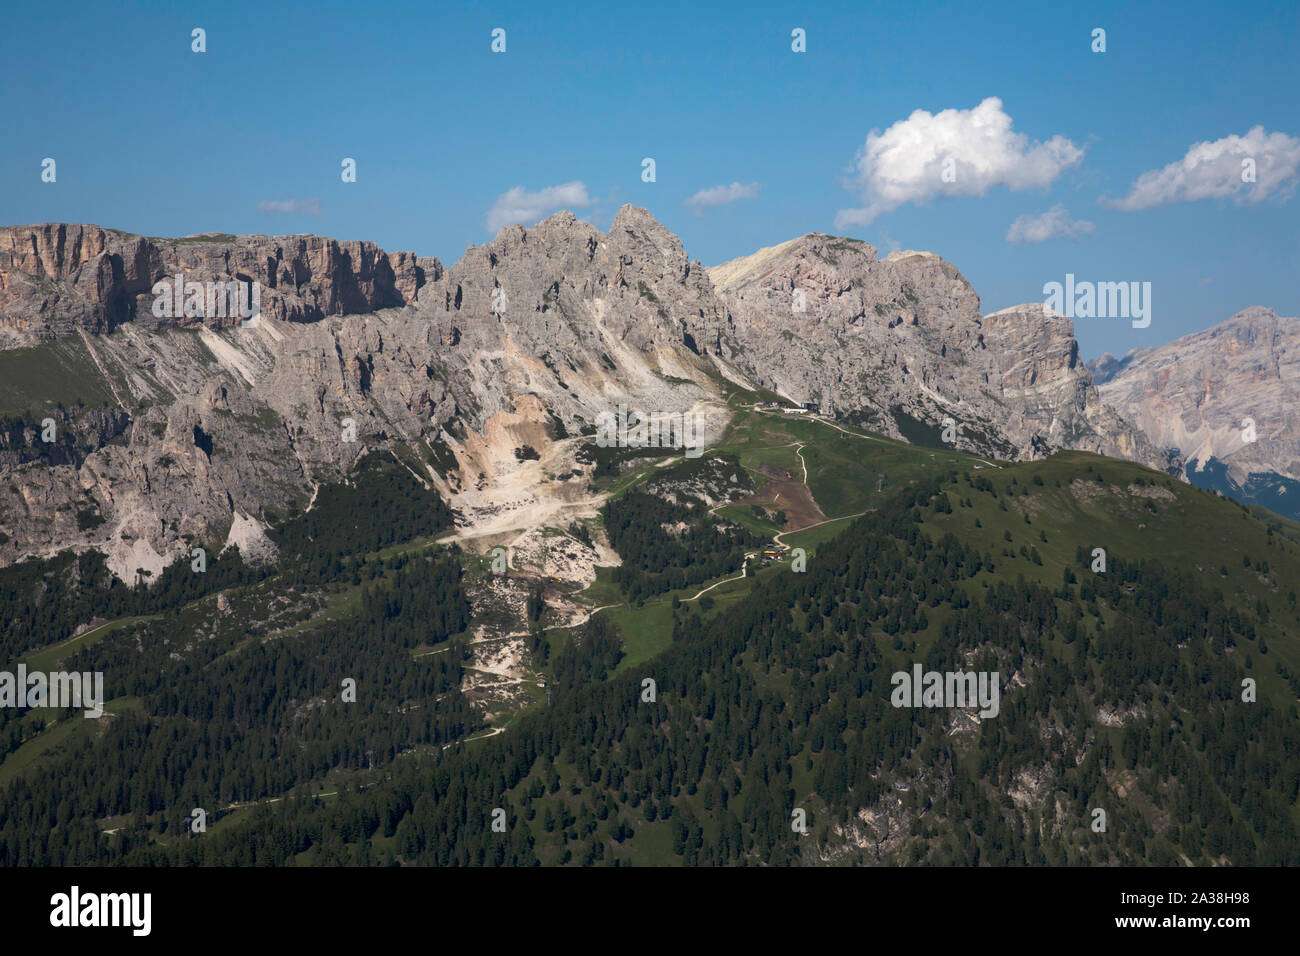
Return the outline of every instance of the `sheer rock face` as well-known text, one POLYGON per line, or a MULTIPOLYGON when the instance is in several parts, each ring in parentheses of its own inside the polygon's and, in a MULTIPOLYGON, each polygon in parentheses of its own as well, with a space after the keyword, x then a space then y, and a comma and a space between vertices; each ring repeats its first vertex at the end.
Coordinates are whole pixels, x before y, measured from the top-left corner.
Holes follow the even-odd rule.
POLYGON ((1062 446, 1135 459, 1165 470, 1170 459, 1103 405, 1079 356, 1071 321, 1032 303, 981 317, 978 297, 956 267, 927 252, 899 252, 879 260, 875 249, 866 242, 813 234, 710 269, 710 274, 734 318, 744 368, 761 384, 797 402, 811 402, 899 438, 939 430, 946 417, 959 426, 957 448, 1012 458, 1035 458, 1062 446))
POLYGON ((1159 347, 1134 350, 1119 360, 1106 354, 1094 364, 1102 398, 1161 445, 1178 449, 1191 467, 1198 467, 1213 458, 1225 464, 1231 477, 1243 485, 1251 474, 1274 473, 1293 480, 1300 479, 1300 318, 1279 316, 1271 309, 1252 306, 1213 328, 1183 337, 1159 347), (1255 422, 1255 441, 1250 442, 1244 419, 1255 422))
POLYGON ((590 498, 573 457, 578 434, 621 405, 650 414, 701 412, 712 440, 726 421, 720 377, 763 386, 897 436, 936 435, 946 416, 963 426, 958 447, 1005 457, 1039 456, 1056 446, 1086 448, 1163 464, 1140 434, 1099 403, 1066 321, 1032 306, 981 317, 978 298, 955 267, 928 253, 898 253, 881 260, 866 242, 811 235, 706 271, 647 211, 625 205, 606 234, 562 211, 530 229, 512 225, 444 270, 439 261, 316 236, 149 239, 90 226, 46 225, 0 229, 0 377, 34 357, 67 375, 44 396, 28 388, 0 414, 25 419, 0 435, 0 564, 66 547, 102 549, 125 579, 186 556, 191 544, 260 540, 259 529, 292 507, 307 507, 320 483, 346 477, 361 454, 392 454, 447 496, 469 525, 505 529, 514 513, 542 515, 554 504, 590 498), (240 327, 238 317, 155 318, 153 284, 181 272, 187 281, 258 281, 263 319, 257 327, 240 327), (106 407, 50 411, 69 383, 106 397, 106 407), (38 421, 49 412, 58 422, 60 445, 39 451, 38 421), (524 444, 538 450, 539 461, 515 456, 524 444), (802 311, 793 310, 795 289, 803 291, 802 311))
POLYGON ((0 228, 0 346, 31 345, 79 330, 102 334, 130 320, 154 329, 205 324, 212 328, 239 323, 239 315, 157 318, 153 311, 155 283, 182 275, 184 282, 259 282, 262 313, 283 321, 314 322, 328 315, 365 313, 414 301, 421 287, 441 274, 440 262, 400 252, 391 258, 372 242, 341 242, 313 235, 277 237, 253 236, 231 237, 199 236, 182 239, 153 239, 82 224, 46 224, 0 228))

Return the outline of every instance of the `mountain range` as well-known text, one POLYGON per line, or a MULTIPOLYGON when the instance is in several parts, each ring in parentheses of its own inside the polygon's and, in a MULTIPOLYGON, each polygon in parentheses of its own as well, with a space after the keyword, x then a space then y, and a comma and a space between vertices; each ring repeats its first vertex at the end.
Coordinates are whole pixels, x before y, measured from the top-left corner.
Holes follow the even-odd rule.
POLYGON ((320 485, 345 478, 365 454, 386 451, 448 500, 467 533, 536 526, 588 501, 588 468, 563 437, 593 431, 597 416, 623 405, 650 413, 696 412, 718 433, 728 419, 727 390, 736 384, 894 438, 942 447, 946 427, 962 452, 1008 460, 1036 459, 1070 448, 1130 459, 1169 473, 1226 461, 1238 485, 1300 475, 1292 422, 1295 366, 1285 358, 1297 323, 1256 308, 1199 337, 1089 365, 1081 361, 1071 322, 1032 303, 984 315, 976 292, 956 267, 930 252, 897 252, 881 258, 867 242, 813 233, 707 269, 645 209, 620 208, 607 234, 563 211, 529 228, 510 226, 454 263, 311 235, 150 238, 80 223, 0 227, 0 565, 69 548, 100 550, 124 581, 151 577, 198 545, 238 546, 247 558, 272 553, 269 526, 310 506, 320 485), (250 324, 236 314, 188 316, 154 308, 158 282, 258 284, 261 318, 250 324), (1260 439, 1247 450, 1233 445, 1231 424, 1243 407, 1256 415, 1260 439))
POLYGON ((1256 309, 1226 335, 1086 366, 1068 320, 1033 304, 986 314, 960 271, 936 256, 813 234, 707 270, 644 210, 624 206, 607 234, 562 212, 530 229, 510 227, 454 264, 314 236, 142 238, 83 225, 10 228, 0 235, 0 643, 18 673, 103 675, 91 710, 0 706, 0 860, 6 865, 823 865, 1283 865, 1298 859, 1299 525, 1179 481, 1185 447, 1212 477, 1236 461, 1229 426, 1247 396, 1257 422, 1250 469, 1281 474, 1275 416, 1288 409, 1287 321, 1256 309), (994 698, 899 701, 897 679, 926 672, 993 690, 994 698), (689 415, 705 448, 631 442, 628 418, 689 415), (222 289, 262 312, 207 306, 222 289))

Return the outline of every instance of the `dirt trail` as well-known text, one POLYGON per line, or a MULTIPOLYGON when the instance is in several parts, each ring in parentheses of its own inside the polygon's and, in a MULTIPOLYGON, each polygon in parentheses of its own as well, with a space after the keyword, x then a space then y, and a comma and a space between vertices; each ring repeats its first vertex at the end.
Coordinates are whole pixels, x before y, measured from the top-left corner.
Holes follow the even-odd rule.
POLYGON ((698 599, 705 593, 723 584, 733 581, 740 580, 747 577, 747 561, 757 553, 747 553, 742 563, 742 569, 741 574, 734 578, 728 578, 719 581, 702 589, 693 596, 689 598, 681 599, 684 601, 693 601, 698 599))
POLYGON ((494 727, 483 733, 475 735, 443 745, 442 750, 462 744, 477 740, 485 739, 492 736, 506 732, 506 725, 494 727))
POLYGON ((876 509, 868 509, 864 511, 854 514, 829 518, 811 525, 795 529, 788 530, 777 533, 774 537, 774 542, 780 545, 785 546, 780 539, 784 536, 790 534, 800 533, 831 522, 845 520, 862 516, 876 509))

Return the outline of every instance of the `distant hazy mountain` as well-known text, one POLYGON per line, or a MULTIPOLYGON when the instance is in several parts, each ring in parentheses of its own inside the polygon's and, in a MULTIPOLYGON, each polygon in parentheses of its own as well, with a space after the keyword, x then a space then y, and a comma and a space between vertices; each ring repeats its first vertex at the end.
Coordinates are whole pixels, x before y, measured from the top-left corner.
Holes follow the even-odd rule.
POLYGON ((1300 517, 1300 350, 1300 318, 1279 317, 1269 308, 1251 307, 1216 326, 1158 347, 1136 350, 1117 360, 1108 354, 1089 364, 1104 400, 1145 432, 1160 446, 1177 449, 1187 463, 1187 478, 1197 485, 1260 504, 1292 517, 1300 517))

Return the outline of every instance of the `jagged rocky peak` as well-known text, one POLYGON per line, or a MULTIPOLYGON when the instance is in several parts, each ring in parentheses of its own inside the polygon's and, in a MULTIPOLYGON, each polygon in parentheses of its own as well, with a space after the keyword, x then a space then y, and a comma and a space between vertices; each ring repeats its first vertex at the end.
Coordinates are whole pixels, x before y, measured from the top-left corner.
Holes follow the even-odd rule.
POLYGON ((691 264, 680 239, 659 222, 647 209, 626 203, 618 211, 611 225, 609 235, 612 241, 631 248, 652 249, 677 269, 684 270, 691 264))
POLYGON ((437 285, 440 294, 426 294, 420 306, 437 321, 455 321, 458 333, 474 335, 501 326, 537 357, 552 352, 571 366, 582 359, 618 364, 612 353, 625 345, 639 351, 658 349, 716 353, 727 348, 731 328, 701 265, 688 259, 679 240, 645 210, 626 204, 617 214, 608 234, 562 210, 532 227, 508 226, 486 245, 471 247, 437 285))

